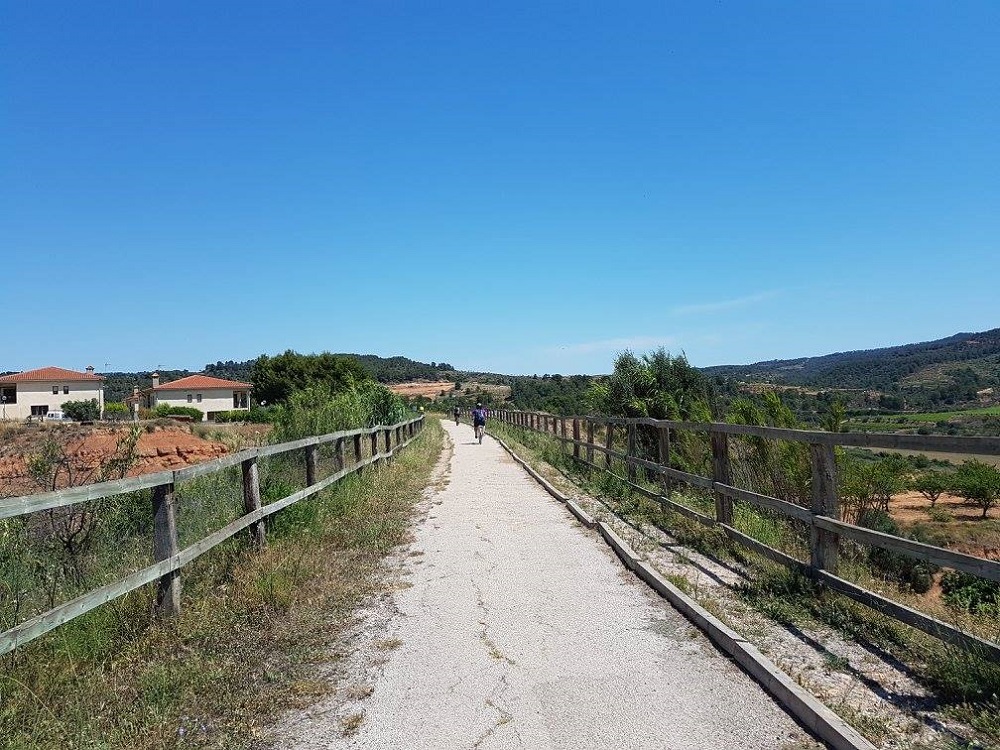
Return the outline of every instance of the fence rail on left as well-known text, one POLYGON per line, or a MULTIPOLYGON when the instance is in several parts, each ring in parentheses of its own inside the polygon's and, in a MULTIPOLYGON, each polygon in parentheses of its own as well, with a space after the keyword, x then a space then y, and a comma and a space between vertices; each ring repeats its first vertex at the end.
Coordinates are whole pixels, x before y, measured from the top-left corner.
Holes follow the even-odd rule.
POLYGON ((417 437, 424 427, 423 415, 399 423, 339 432, 245 450, 211 461, 175 470, 26 496, 0 499, 0 520, 46 511, 50 511, 143 490, 152 490, 152 538, 150 542, 154 563, 19 623, 0 634, 0 655, 10 652, 45 633, 110 601, 157 580, 156 609, 160 616, 176 615, 180 607, 181 568, 239 532, 249 528, 254 545, 265 544, 265 519, 292 505, 321 491, 346 476, 390 458, 417 437), (179 544, 175 488, 180 483, 237 466, 241 466, 243 505, 243 514, 235 520, 183 548, 179 544), (262 458, 303 450, 306 488, 262 505, 258 462, 262 458), (318 450, 321 446, 331 446, 333 473, 319 480, 318 450), (353 462, 347 466, 345 446, 347 440, 353 441, 353 462), (365 436, 370 437, 371 453, 362 450, 362 443, 365 436))

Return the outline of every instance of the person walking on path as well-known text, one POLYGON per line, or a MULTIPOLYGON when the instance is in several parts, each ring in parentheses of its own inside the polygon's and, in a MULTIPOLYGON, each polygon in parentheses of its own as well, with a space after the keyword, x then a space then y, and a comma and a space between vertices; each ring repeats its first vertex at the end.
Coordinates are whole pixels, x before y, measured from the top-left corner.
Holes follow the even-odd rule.
POLYGON ((477 402, 476 407, 472 413, 475 436, 481 445, 485 429, 487 418, 487 411, 483 407, 481 402, 477 402))

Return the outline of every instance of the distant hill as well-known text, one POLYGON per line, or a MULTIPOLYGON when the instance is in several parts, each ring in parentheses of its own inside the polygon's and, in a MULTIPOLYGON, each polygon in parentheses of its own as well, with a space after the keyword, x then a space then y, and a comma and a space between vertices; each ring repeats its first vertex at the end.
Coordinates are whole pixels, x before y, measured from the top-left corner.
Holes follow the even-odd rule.
POLYGON ((963 390, 1000 386, 1000 328, 980 333, 961 333, 939 340, 877 349, 852 351, 807 358, 768 361, 745 365, 729 365, 701 368, 705 374, 738 380, 820 388, 866 389, 886 392, 903 390, 952 388, 959 385, 963 390))

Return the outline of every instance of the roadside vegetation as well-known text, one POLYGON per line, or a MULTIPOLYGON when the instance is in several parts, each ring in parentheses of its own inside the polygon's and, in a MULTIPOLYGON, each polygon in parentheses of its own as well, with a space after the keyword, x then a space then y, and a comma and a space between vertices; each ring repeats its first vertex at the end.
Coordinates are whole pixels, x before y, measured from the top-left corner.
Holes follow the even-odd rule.
MULTIPOLYGON (((572 458, 553 438, 499 424, 497 431, 514 439, 528 456, 550 465, 635 527, 653 526, 663 529, 689 548, 719 561, 735 563, 748 573, 738 591, 741 599, 779 624, 793 627, 821 624, 898 661, 938 698, 943 715, 968 727, 968 742, 954 747, 1000 747, 1000 668, 979 654, 948 646, 733 544, 721 531, 685 518, 630 488, 625 466, 614 460, 610 472, 592 470, 572 458)), ((837 449, 843 515, 845 519, 882 532, 996 558, 1000 551, 996 505, 1000 499, 1000 470, 975 458, 956 465, 922 457, 837 449), (895 519, 901 492, 921 508, 904 521, 895 519), (969 549, 972 538, 984 547, 969 549)), ((840 576, 994 642, 1000 639, 1000 586, 887 551, 841 541, 840 576)), ((613 374, 589 393, 591 412, 624 417, 649 417, 703 421, 718 418, 717 390, 685 361, 660 351, 640 358, 628 353, 617 358, 613 374)), ((731 437, 730 458, 734 484, 804 506, 810 505, 812 476, 808 446, 787 441, 731 437)), ((734 508, 734 526, 746 535, 799 559, 808 559, 808 531, 794 520, 738 502, 734 508)), ((792 428, 804 426, 778 393, 771 391, 730 400, 723 416, 729 422, 792 428)), ((711 476, 711 452, 706 435, 678 430, 672 435, 671 465, 684 471, 711 476)), ((714 515, 713 495, 674 482, 672 499, 707 516, 714 515)), ((641 459, 658 460, 657 436, 652 428, 637 428, 637 448, 641 459)), ((826 429, 841 430, 845 413, 833 401, 821 420, 826 429)), ((636 482, 656 494, 662 491, 659 478, 638 469, 636 482)), ((619 430, 615 449, 625 450, 619 430)))
MULTIPOLYGON (((247 535, 235 537, 184 567, 181 615, 164 622, 153 617, 151 587, 137 590, 72 621, 0 659, 0 748, 106 748, 241 747, 251 745, 259 729, 286 708, 308 704, 329 689, 320 671, 336 655, 330 649, 355 606, 379 586, 379 560, 405 538, 412 508, 426 485, 444 439, 433 421, 415 442, 386 465, 349 476, 318 495, 288 507, 268 521, 268 546, 254 550, 247 535)), ((151 502, 148 490, 55 511, 0 521, 0 630, 150 563, 151 502)), ((267 440, 279 442, 309 435, 400 420, 406 415, 400 400, 366 376, 346 383, 338 390, 310 383, 270 409, 273 422, 267 440)), ((238 466, 177 485, 179 545, 186 547, 242 514, 241 478, 238 466)), ((260 460, 261 491, 265 505, 303 488, 305 480, 301 454, 287 454, 260 460)), ((333 471, 333 453, 320 451, 320 478, 333 471)))

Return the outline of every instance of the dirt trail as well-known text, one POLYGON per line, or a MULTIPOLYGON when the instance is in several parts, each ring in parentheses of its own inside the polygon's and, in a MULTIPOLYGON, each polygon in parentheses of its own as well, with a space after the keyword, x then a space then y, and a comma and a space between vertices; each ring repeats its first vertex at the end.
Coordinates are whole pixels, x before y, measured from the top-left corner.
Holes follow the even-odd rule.
POLYGON ((373 623, 384 650, 382 662, 369 676, 371 684, 353 688, 354 699, 345 705, 343 693, 284 722, 275 747, 318 748, 639 748, 704 749, 726 747, 783 749, 818 747, 751 679, 719 654, 697 630, 630 576, 597 538, 580 527, 488 437, 481 446, 473 442, 471 427, 445 424, 454 444, 449 484, 430 499, 430 512, 415 530, 406 582, 394 595, 394 616, 373 623))

